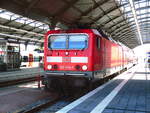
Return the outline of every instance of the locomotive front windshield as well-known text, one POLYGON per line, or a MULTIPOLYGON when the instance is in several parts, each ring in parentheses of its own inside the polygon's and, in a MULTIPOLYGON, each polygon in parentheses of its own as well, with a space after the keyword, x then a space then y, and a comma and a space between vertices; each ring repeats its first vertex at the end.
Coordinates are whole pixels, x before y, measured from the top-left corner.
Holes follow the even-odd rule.
POLYGON ((62 35, 61 34, 59 35, 50 35, 49 38, 48 47, 51 49, 83 49, 87 48, 88 39, 87 35, 83 34, 68 34, 70 35, 66 34, 62 35))

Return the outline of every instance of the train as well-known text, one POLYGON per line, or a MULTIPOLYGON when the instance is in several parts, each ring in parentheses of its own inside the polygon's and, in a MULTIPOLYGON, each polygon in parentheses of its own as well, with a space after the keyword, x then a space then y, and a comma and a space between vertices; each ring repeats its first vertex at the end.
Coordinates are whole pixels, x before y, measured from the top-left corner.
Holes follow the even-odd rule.
POLYGON ((45 74, 43 79, 43 83, 47 89, 57 89, 59 85, 59 87, 65 87, 67 83, 70 87, 78 87, 87 86, 94 81, 98 80, 103 79, 110 76, 115 73, 119 72, 124 69, 127 69, 131 67, 136 64, 136 58, 134 53, 133 50, 118 42, 114 41, 114 40, 103 33, 95 29, 72 29, 68 30, 51 30, 47 32, 45 36, 44 47, 44 68, 45 74))
POLYGON ((20 55, 21 53, 21 67, 30 68, 37 67, 41 67, 42 69, 43 65, 43 59, 44 53, 43 52, 35 51, 21 51, 20 55))
POLYGON ((43 55, 44 55, 43 51, 21 51, 20 48, 20 44, 15 43, 11 42, 9 42, 6 40, 0 39, 0 71, 11 71, 20 69, 20 67, 26 67, 24 68, 32 67, 30 68, 35 67, 43 67, 43 55))

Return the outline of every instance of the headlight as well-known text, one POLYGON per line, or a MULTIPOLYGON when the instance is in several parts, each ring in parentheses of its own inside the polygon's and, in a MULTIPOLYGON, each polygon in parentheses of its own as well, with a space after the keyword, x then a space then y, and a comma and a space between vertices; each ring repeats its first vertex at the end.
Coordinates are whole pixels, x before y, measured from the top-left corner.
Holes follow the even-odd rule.
POLYGON ((48 69, 52 69, 52 65, 48 65, 47 67, 48 69))
POLYGON ((87 70, 89 68, 85 65, 83 65, 82 68, 82 70, 87 70))

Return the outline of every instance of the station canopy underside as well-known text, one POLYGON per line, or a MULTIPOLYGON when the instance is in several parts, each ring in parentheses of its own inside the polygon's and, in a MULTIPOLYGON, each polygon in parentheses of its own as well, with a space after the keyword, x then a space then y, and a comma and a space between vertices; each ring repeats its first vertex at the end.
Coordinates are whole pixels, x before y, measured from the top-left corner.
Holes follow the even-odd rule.
POLYGON ((43 43, 44 39, 44 35, 49 29, 53 29, 57 27, 65 29, 68 28, 95 28, 104 32, 110 37, 111 37, 115 40, 124 44, 131 48, 133 48, 144 43, 150 43, 149 33, 150 25, 150 0, 0 0, 0 38, 5 38, 11 40, 16 40, 19 42, 29 43, 33 43, 37 44, 39 43, 43 43))

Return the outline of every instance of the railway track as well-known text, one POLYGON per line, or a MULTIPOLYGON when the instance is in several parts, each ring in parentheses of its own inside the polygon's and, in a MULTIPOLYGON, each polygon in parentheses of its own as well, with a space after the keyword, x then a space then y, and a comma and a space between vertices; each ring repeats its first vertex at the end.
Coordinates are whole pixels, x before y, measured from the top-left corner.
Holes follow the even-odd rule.
POLYGON ((74 100, 62 97, 56 97, 58 98, 55 98, 51 99, 53 98, 48 98, 38 101, 37 102, 27 106, 23 108, 16 111, 10 113, 54 113, 66 106, 72 102, 74 100))
POLYGON ((23 78, 12 80, 1 81, 0 83, 0 87, 5 87, 18 84, 23 83, 32 82, 33 81, 37 81, 37 77, 29 77, 27 78, 23 78))
POLYGON ((42 109, 45 109, 49 107, 50 106, 51 106, 56 103, 60 100, 61 100, 61 97, 56 97, 52 98, 48 98, 41 100, 38 101, 30 105, 26 106, 25 107, 13 112, 10 113, 36 113, 42 109))
POLYGON ((57 102, 49 107, 45 108, 47 109, 43 109, 40 111, 36 113, 54 113, 58 111, 64 107, 71 103, 71 101, 67 100, 63 99, 65 100, 61 100, 57 102))
POLYGON ((65 94, 61 94, 57 92, 54 92, 54 95, 58 95, 50 98, 46 98, 42 100, 40 100, 30 105, 25 106, 25 107, 13 112, 10 113, 54 113, 61 109, 75 100, 80 97, 84 95, 86 93, 84 92, 77 92, 77 94, 73 95, 72 94, 67 96, 65 94))

